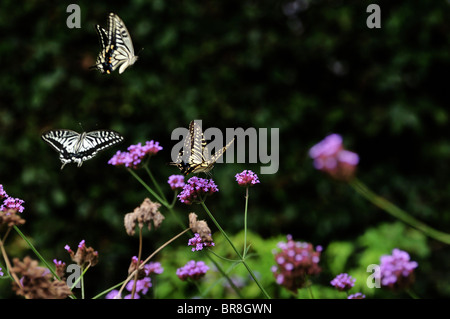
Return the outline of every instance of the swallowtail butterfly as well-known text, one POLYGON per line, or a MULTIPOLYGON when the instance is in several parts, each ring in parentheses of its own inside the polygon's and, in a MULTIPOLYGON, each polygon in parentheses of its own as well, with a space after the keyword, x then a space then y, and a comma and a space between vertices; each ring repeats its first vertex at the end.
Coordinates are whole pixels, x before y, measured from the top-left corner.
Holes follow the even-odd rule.
POLYGON ((49 130, 42 134, 41 138, 59 153, 59 157, 62 163, 61 170, 63 169, 66 164, 74 162, 80 167, 84 161, 86 161, 92 158, 100 151, 108 148, 123 141, 123 136, 116 132, 111 130, 99 130, 88 132, 79 133, 71 130, 61 129, 49 130))
POLYGON ((101 50, 97 58, 96 64, 90 68, 95 68, 103 74, 105 73, 109 74, 113 71, 119 68, 119 74, 123 73, 127 67, 135 63, 138 58, 134 53, 134 49, 130 35, 123 21, 115 13, 110 13, 108 19, 108 29, 107 31, 100 26, 96 24, 96 30, 99 36, 101 46, 101 50))
POLYGON ((191 121, 188 133, 184 140, 183 147, 180 151, 176 161, 169 164, 179 167, 182 174, 187 175, 191 173, 204 173, 209 174, 215 163, 223 154, 226 150, 233 142, 234 138, 228 144, 213 155, 210 155, 201 127, 197 122, 191 121), (186 149, 188 154, 183 154, 186 149))

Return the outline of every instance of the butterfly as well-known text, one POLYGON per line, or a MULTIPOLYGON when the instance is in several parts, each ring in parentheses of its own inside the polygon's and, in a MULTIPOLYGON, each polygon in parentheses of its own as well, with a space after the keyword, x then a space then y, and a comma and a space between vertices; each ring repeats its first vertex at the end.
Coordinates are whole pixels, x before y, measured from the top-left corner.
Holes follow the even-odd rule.
POLYGON ((108 29, 107 31, 99 25, 94 26, 98 34, 101 46, 101 50, 96 60, 96 64, 90 68, 95 68, 103 74, 105 73, 109 74, 113 71, 119 68, 119 74, 123 73, 127 67, 135 63, 138 58, 134 53, 134 49, 130 35, 123 21, 115 13, 110 13, 108 17, 108 29))
POLYGON ((183 175, 187 175, 191 173, 205 173, 209 175, 216 162, 233 142, 234 138, 224 147, 211 156, 209 151, 200 125, 196 121, 191 121, 189 127, 189 131, 184 140, 183 147, 180 151, 176 160, 170 164, 178 167, 183 175), (188 154, 184 154, 185 150, 188 154))
POLYGON ((108 148, 123 141, 123 136, 116 132, 111 130, 95 130, 95 131, 79 133, 71 130, 63 129, 58 129, 56 130, 50 130, 43 133, 41 138, 59 153, 59 157, 62 163, 61 170, 63 169, 66 164, 74 162, 78 164, 78 167, 81 167, 83 162, 92 158, 100 151, 108 148))

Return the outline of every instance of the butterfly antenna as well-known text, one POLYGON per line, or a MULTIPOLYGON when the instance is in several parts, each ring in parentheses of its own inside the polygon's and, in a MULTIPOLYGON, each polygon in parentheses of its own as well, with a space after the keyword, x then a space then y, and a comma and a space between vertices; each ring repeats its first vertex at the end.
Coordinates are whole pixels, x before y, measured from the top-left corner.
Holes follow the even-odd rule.
POLYGON ((84 132, 84 129, 81 123, 82 122, 77 123, 80 125, 82 131, 84 132))

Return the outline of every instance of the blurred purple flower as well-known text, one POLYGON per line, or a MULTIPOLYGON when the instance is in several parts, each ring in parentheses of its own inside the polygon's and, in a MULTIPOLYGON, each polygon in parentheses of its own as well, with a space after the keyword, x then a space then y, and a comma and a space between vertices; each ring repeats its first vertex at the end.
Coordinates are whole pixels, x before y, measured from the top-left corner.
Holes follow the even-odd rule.
POLYGON ((121 297, 119 295, 119 290, 113 289, 115 290, 111 290, 105 297, 105 299, 121 299, 121 297), (117 297, 119 298, 116 298, 117 297))
POLYGON ((3 269, 0 267, 0 276, 4 276, 4 274, 1 270, 3 269))
POLYGON ((316 169, 323 171, 329 174, 334 178, 346 181, 351 179, 354 175, 356 167, 359 162, 359 156, 355 153, 344 149, 342 143, 342 137, 337 134, 331 134, 311 148, 309 152, 310 157, 313 159, 313 164, 316 169))
POLYGON ((288 241, 278 243, 278 248, 280 248, 282 252, 274 252, 277 265, 272 266, 272 271, 274 274, 277 283, 294 292, 305 285, 308 276, 319 274, 321 271, 319 264, 322 247, 318 245, 314 251, 312 244, 305 242, 294 242, 291 235, 287 236, 288 241))
POLYGON ((170 186, 172 190, 177 190, 182 189, 185 185, 184 179, 184 175, 171 175, 170 177, 169 175, 168 183, 170 186))
MULTIPOLYGON (((147 294, 148 291, 151 286, 152 288, 151 278, 149 277, 144 277, 143 279, 137 280, 136 285, 136 293, 139 293, 143 295, 147 294)), ((133 288, 134 282, 134 280, 131 280, 127 283, 126 288, 127 290, 131 292, 133 288)))
POLYGON ((356 280, 346 273, 342 273, 338 275, 329 283, 340 291, 347 291, 351 289, 353 287, 356 280))
POLYGON ((365 299, 366 296, 360 292, 353 294, 348 296, 347 299, 365 299))
POLYGON ((153 274, 161 274, 164 270, 164 269, 159 262, 151 262, 143 266, 147 275, 148 276, 149 276, 153 274))
POLYGON ((214 193, 220 191, 212 179, 208 180, 208 179, 199 178, 195 176, 189 179, 183 188, 183 190, 177 196, 181 202, 185 204, 190 205, 194 202, 199 202, 204 199, 207 195, 211 195, 214 193))
POLYGON ((176 274, 180 279, 184 281, 188 279, 197 280, 203 277, 209 269, 209 267, 202 261, 194 262, 196 261, 192 260, 188 262, 187 262, 185 266, 182 267, 177 269, 176 274))
POLYGON ((197 233, 195 233, 193 238, 189 239, 188 244, 188 246, 193 246, 192 251, 199 251, 203 249, 205 247, 211 246, 215 246, 214 242, 206 242, 202 240, 201 236, 197 233))
POLYGON ((235 175, 236 180, 238 183, 238 185, 246 187, 247 186, 252 186, 260 182, 257 175, 253 172, 250 170, 244 170, 244 171, 235 175))
POLYGON ((141 162, 145 158, 156 154, 163 149, 158 142, 152 141, 146 141, 144 146, 140 143, 128 146, 128 152, 117 151, 115 155, 107 163, 115 166, 119 166, 123 165, 128 168, 136 169, 141 162))
POLYGON ((377 276, 375 277, 381 280, 381 285, 386 288, 394 290, 398 290, 406 288, 410 286, 414 281, 414 269, 418 267, 418 263, 414 261, 410 261, 410 257, 408 253, 396 248, 392 250, 392 255, 384 255, 380 257, 380 271, 374 274, 377 276))

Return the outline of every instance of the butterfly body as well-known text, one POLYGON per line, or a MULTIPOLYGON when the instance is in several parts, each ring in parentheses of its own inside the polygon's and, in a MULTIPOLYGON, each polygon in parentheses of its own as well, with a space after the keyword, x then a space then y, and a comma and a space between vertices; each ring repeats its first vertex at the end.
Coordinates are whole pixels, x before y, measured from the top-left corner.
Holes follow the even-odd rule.
POLYGON ((95 68, 103 74, 109 74, 113 71, 119 68, 119 74, 123 73, 127 67, 134 64, 138 58, 134 53, 134 49, 130 35, 123 21, 115 13, 110 13, 108 19, 108 29, 107 31, 97 24, 95 27, 99 37, 101 46, 101 50, 97 58, 96 63, 92 68, 95 68))
POLYGON ((177 166, 182 174, 187 175, 191 173, 204 173, 210 175, 210 172, 213 168, 216 162, 223 154, 229 146, 233 143, 234 139, 212 156, 210 156, 206 141, 201 128, 195 121, 191 121, 188 134, 185 138, 183 147, 178 156, 175 162, 169 163, 172 165, 177 166))
POLYGON ((78 168, 82 166, 83 162, 92 158, 100 151, 108 148, 123 141, 123 136, 116 132, 111 130, 99 130, 88 132, 79 133, 71 130, 61 129, 56 130, 51 130, 42 134, 41 138, 59 153, 59 157, 62 164, 61 168, 62 170, 67 163, 77 163, 78 168))

